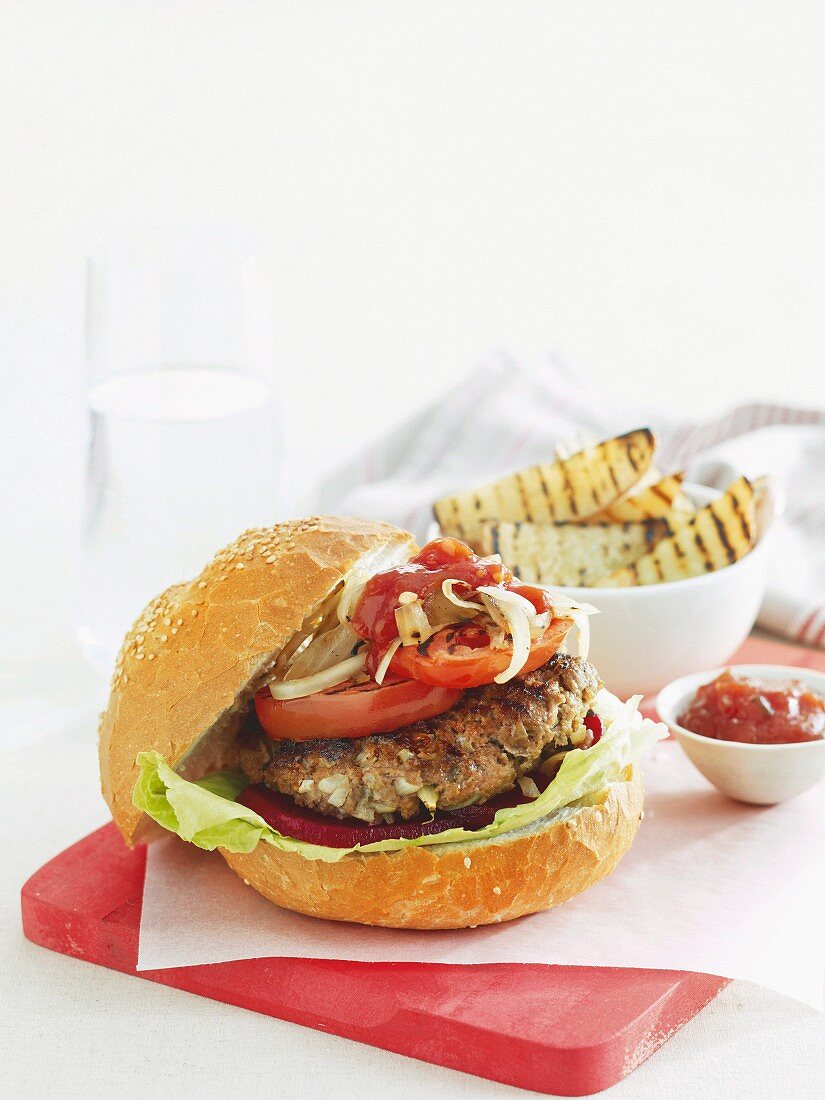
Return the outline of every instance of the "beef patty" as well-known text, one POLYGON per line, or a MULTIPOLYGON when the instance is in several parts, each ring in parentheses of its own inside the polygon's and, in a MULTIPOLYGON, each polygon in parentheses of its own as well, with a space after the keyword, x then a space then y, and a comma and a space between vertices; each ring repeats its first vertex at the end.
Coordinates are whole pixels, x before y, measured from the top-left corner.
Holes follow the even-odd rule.
POLYGON ((406 819, 422 814, 425 805, 448 810, 484 801, 515 786, 518 777, 534 769, 541 759, 560 748, 587 744, 591 736, 582 722, 600 686, 596 671, 584 660, 559 654, 543 667, 502 685, 491 685, 469 690, 453 708, 433 718, 417 722, 392 733, 361 738, 293 742, 270 740, 257 725, 250 724, 242 739, 238 762, 250 779, 293 797, 297 803, 329 816, 357 818, 369 822, 384 815, 397 814, 406 819))

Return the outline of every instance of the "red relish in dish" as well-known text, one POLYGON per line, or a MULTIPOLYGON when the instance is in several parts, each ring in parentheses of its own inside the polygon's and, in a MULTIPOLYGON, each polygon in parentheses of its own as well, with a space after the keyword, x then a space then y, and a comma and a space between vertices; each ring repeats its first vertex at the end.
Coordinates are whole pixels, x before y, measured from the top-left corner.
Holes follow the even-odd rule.
POLYGON ((727 669, 713 681, 699 688, 690 704, 678 718, 679 724, 691 732, 711 738, 755 745, 773 745, 821 740, 825 735, 825 700, 798 680, 781 681, 734 676, 727 669))

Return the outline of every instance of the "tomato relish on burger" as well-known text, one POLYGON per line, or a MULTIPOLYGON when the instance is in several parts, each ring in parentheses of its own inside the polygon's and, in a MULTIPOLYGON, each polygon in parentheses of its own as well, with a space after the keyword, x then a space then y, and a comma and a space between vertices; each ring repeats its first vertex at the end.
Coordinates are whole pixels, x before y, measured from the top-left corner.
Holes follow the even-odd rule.
POLYGON ((572 624, 572 618, 555 617, 547 590, 520 584, 498 558, 479 559, 467 545, 451 537, 433 540, 406 563, 377 573, 366 581, 350 581, 338 601, 336 621, 320 633, 304 650, 286 663, 283 678, 271 681, 255 698, 258 715, 266 731, 274 738, 301 740, 313 737, 358 736, 389 731, 449 709, 467 688, 506 682, 545 663, 557 650, 572 624), (340 662, 308 676, 306 672, 335 655, 346 655, 340 662), (347 715, 347 697, 355 693, 359 706, 347 715), (344 684, 331 694, 321 686, 338 680, 344 684), (296 701, 307 698, 314 700, 309 709, 296 701))
POLYGON ((523 584, 497 556, 481 558, 456 538, 437 538, 418 551, 409 535, 384 523, 322 517, 248 532, 215 558, 196 581, 170 589, 148 607, 123 646, 100 730, 103 790, 127 842, 144 838, 149 819, 204 848, 216 848, 244 879, 277 904, 316 916, 401 927, 455 927, 504 920, 559 903, 609 872, 632 841, 640 817, 641 787, 632 763, 663 731, 605 692, 585 653, 589 609, 540 586, 523 584), (578 657, 561 650, 574 623, 579 631, 578 657), (172 646, 162 625, 174 615, 179 627, 172 646))

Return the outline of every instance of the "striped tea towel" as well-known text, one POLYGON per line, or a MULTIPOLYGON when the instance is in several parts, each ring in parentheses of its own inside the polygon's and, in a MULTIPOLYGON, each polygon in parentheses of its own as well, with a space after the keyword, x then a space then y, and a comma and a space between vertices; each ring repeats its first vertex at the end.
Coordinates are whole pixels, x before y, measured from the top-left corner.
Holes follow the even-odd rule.
POLYGON ((762 627, 802 643, 825 648, 825 412, 764 404, 745 405, 709 421, 685 423, 669 413, 605 398, 555 359, 533 366, 501 357, 477 369, 463 382, 329 476, 320 487, 321 509, 390 520, 423 538, 432 519, 432 502, 441 495, 553 457, 556 443, 607 437, 640 426, 652 426, 661 440, 657 463, 665 471, 686 469, 688 480, 723 488, 741 473, 754 477, 769 473, 786 502, 785 513, 776 525, 768 589, 758 622, 762 627))

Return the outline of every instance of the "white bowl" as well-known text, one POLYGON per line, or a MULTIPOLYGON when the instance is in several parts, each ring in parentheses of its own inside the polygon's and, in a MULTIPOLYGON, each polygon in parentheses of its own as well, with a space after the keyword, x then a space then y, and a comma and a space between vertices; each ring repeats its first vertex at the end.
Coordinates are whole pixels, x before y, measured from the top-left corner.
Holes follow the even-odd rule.
MULTIPOLYGON (((764 594, 767 578, 770 518, 760 519, 760 534, 753 549, 735 564, 692 578, 660 584, 621 588, 597 588, 550 586, 582 602, 592 603, 600 611, 590 619, 591 632, 590 658, 608 688, 623 699, 635 693, 654 694, 676 677, 726 662, 746 639, 756 619, 764 594)), ((717 490, 685 483, 684 490, 698 507, 720 495, 717 490)))
MULTIPOLYGON (((825 739, 809 742, 772 745, 752 745, 706 737, 683 728, 677 720, 700 686, 716 678, 724 669, 718 668, 682 677, 670 684, 659 693, 657 708, 660 717, 668 726, 695 767, 720 791, 736 800, 763 805, 775 804, 802 793, 825 778, 825 739)), ((811 669, 772 665, 738 665, 729 667, 733 676, 752 676, 768 680, 799 680, 825 698, 825 674, 811 669)))

